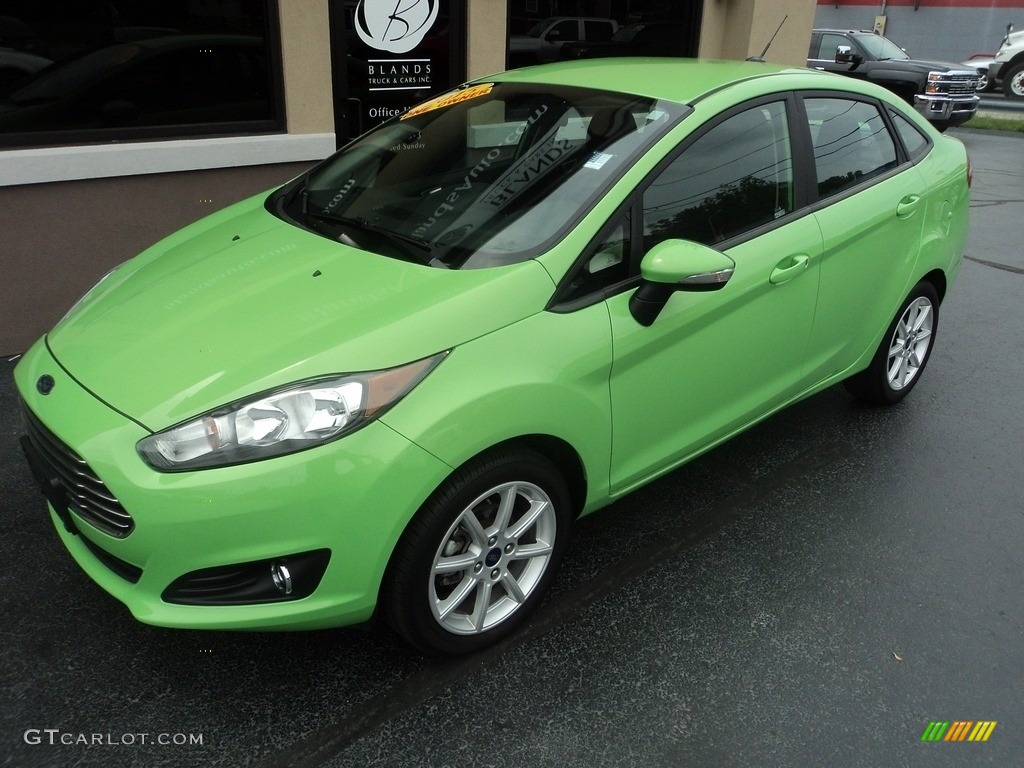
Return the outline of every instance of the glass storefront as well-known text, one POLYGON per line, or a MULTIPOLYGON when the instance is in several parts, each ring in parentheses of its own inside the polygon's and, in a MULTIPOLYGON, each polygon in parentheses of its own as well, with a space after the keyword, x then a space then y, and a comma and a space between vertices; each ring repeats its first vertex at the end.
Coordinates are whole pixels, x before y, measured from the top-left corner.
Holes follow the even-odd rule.
POLYGON ((284 129, 276 0, 39 0, 35 3, 0 1, 0 147, 6 148, 178 137, 279 131, 284 129))
POLYGON ((616 56, 697 56, 703 0, 511 0, 510 7, 507 64, 513 68, 557 61, 616 56))
POLYGON ((443 0, 331 0, 331 39, 336 132, 339 146, 432 95, 445 91, 465 80, 465 24, 467 3, 443 0))

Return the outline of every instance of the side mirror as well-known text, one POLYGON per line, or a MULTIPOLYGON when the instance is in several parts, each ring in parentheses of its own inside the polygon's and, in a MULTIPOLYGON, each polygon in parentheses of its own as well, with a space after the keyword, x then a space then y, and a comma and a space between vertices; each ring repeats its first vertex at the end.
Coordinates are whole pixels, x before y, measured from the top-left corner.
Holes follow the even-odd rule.
POLYGON ((683 240, 667 240, 655 246, 643 258, 640 265, 641 283, 629 302, 630 311, 636 321, 646 327, 653 323, 675 291, 710 291, 722 289, 733 275, 736 263, 723 253, 695 242, 683 240))
POLYGON ((852 46, 846 45, 841 45, 837 47, 835 57, 835 62, 844 64, 855 63, 857 58, 853 51, 852 46))

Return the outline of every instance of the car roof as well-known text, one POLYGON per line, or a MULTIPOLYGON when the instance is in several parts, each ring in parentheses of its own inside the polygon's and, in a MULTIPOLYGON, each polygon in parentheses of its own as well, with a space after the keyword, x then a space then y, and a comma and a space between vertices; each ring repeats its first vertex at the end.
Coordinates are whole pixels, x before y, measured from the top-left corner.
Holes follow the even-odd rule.
POLYGON ((831 74, 805 68, 797 68, 750 61, 685 59, 661 57, 616 57, 569 61, 511 70, 486 78, 480 78, 482 82, 516 82, 597 88, 687 104, 707 94, 741 82, 770 77, 776 80, 800 77, 804 83, 792 87, 806 87, 807 75, 822 77, 822 88, 836 83, 831 74))

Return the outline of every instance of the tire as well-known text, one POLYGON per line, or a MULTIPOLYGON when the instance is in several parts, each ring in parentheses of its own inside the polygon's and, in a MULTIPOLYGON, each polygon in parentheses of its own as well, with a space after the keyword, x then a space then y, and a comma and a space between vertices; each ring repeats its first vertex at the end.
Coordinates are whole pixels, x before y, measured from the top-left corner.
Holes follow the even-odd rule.
POLYGON ((1020 99, 1024 99, 1024 62, 1018 62, 1009 68, 1004 74, 1002 80, 1002 86, 1004 94, 1007 98, 1020 99))
POLYGON ((939 300, 932 283, 921 281, 904 301, 889 326, 869 366, 844 382, 848 391, 857 398, 876 405, 894 405, 907 396, 921 378, 933 348, 939 317, 939 300))
POLYGON ((484 454, 453 473, 421 508, 404 533, 392 557, 381 603, 384 618, 401 637, 425 652, 443 655, 465 654, 493 645, 513 632, 535 608, 550 585, 567 545, 571 518, 570 496, 564 478, 544 457, 531 451, 510 449, 484 454))

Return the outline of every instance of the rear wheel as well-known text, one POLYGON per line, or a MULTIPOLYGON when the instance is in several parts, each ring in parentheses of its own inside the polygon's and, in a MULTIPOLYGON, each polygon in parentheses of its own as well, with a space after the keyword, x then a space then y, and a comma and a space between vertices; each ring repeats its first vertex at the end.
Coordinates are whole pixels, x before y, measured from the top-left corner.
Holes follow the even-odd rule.
POLYGON ((938 325, 938 296, 932 284, 924 281, 917 285, 903 303, 886 332, 868 368, 845 381, 846 389, 856 397, 874 404, 889 405, 899 402, 910 392, 919 380, 929 359, 938 325))
POLYGON ((425 651, 450 655, 468 653, 496 643, 514 631, 536 607, 553 578, 566 545, 570 522, 570 497, 562 476, 543 456, 527 450, 508 450, 482 456, 454 473, 423 506, 405 532, 393 557, 382 605, 389 624, 408 641, 425 651))

